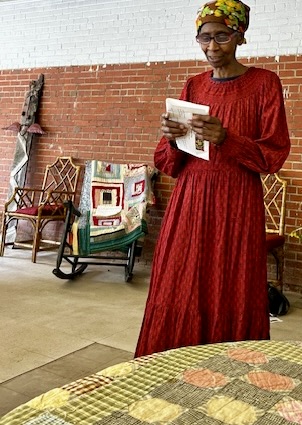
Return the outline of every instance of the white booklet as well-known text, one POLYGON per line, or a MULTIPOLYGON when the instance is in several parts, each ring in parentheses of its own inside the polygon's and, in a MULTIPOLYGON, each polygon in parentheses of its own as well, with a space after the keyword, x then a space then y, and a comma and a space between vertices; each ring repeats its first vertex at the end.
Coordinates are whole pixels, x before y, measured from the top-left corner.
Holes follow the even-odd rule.
MULTIPOLYGON (((170 98, 166 98, 166 110, 169 114, 169 118, 173 121, 181 123, 188 126, 187 121, 192 118, 192 114, 209 115, 209 106, 198 104, 193 103, 186 101, 170 98)), ((209 160, 209 142, 205 140, 204 141, 198 140, 198 139, 192 129, 189 128, 187 134, 184 136, 176 138, 177 147, 181 150, 197 157, 205 160, 209 160)))

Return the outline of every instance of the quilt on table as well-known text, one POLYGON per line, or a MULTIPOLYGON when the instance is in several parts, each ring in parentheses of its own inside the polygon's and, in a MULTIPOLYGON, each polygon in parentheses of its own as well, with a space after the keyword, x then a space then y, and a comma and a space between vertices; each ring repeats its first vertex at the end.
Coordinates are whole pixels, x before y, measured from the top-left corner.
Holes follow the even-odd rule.
POLYGON ((139 358, 115 365, 82 379, 49 391, 19 407, 0 419, 0 425, 176 425, 302 425, 302 342, 268 341, 246 341, 248 342, 214 344, 176 349, 139 358))
POLYGON ((85 172, 79 208, 82 215, 73 225, 73 250, 75 254, 84 255, 107 250, 120 250, 127 247, 131 243, 147 234, 147 218, 148 206, 154 204, 154 195, 152 189, 152 178, 156 170, 145 164, 118 164, 95 160, 86 162, 85 172))

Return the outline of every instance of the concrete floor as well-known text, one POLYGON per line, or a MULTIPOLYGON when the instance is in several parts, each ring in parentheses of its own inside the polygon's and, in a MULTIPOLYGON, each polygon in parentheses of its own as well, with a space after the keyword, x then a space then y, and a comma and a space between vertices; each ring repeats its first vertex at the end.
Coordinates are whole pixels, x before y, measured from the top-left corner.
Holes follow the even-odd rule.
MULTIPOLYGON (((49 252, 39 252, 37 263, 33 264, 30 259, 30 251, 5 249, 5 257, 0 257, 0 399, 0 417, 15 407, 46 391, 98 371, 110 365, 132 359, 142 319, 149 283, 150 265, 142 261, 135 264, 132 283, 124 283, 124 268, 108 266, 90 266, 77 280, 71 281, 60 280, 52 274, 56 261, 56 254, 49 252)), ((302 294, 286 293, 292 305, 290 311, 286 316, 279 317, 283 321, 271 324, 271 338, 279 340, 302 340, 302 294)))

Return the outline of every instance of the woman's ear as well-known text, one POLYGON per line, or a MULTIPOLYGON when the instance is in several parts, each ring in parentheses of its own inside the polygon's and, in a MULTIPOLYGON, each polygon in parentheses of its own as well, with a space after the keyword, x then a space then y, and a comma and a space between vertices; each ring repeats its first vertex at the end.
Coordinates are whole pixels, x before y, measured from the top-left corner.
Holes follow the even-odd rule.
POLYGON ((238 33, 237 41, 237 45, 241 45, 246 43, 245 42, 244 34, 240 33, 238 33))

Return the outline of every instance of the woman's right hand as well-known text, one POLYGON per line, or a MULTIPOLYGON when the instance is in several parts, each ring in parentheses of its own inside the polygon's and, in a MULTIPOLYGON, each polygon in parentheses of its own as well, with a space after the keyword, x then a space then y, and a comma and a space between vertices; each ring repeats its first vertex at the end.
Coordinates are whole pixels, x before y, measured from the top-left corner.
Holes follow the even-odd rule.
POLYGON ((165 113, 161 115, 161 129, 163 133, 163 137, 164 135, 168 140, 173 141, 178 137, 180 137, 186 135, 188 128, 183 124, 173 121, 169 119, 169 113, 165 113))

